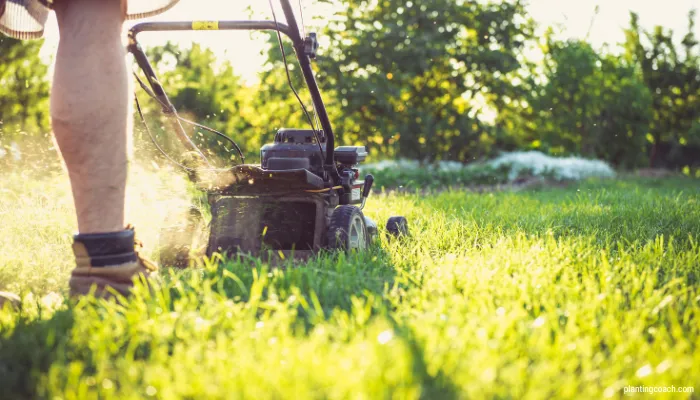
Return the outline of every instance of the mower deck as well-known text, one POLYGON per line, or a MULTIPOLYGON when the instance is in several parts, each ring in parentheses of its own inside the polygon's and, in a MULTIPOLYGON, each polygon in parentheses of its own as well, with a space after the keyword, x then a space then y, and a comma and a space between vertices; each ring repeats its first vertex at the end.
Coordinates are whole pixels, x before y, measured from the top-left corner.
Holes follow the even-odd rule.
POLYGON ((295 194, 293 195, 273 196, 221 195, 214 198, 211 204, 212 220, 207 254, 220 253, 246 253, 255 255, 262 254, 269 250, 303 256, 303 252, 314 252, 323 248, 327 223, 327 203, 321 194, 295 194))

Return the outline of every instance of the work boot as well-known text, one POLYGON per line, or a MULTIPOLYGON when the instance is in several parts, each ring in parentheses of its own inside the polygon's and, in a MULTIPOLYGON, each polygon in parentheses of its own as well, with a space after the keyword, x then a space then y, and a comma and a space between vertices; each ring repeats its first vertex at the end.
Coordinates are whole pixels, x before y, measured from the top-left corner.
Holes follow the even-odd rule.
POLYGON ((109 288, 125 296, 129 295, 136 279, 146 279, 157 271, 157 266, 139 255, 138 250, 142 245, 135 240, 133 227, 129 226, 123 231, 110 233, 80 234, 74 236, 73 250, 76 258, 76 267, 72 272, 69 285, 71 296, 84 295, 90 293, 94 287, 96 297, 109 298, 113 296, 109 288))

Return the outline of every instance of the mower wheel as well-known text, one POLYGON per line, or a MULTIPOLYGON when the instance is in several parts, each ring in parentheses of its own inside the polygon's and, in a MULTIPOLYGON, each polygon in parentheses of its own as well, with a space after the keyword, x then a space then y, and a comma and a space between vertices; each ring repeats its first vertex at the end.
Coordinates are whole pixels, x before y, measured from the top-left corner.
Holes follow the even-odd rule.
POLYGON ((406 218, 402 216, 394 216, 389 218, 386 227, 388 233, 395 237, 405 236, 409 235, 408 223, 406 218))
POLYGON ((371 245, 374 242, 378 235, 378 227, 377 223, 373 220, 366 216, 364 217, 365 221, 366 229, 368 239, 368 243, 371 245))
POLYGON ((350 205, 341 205, 333 211, 327 234, 328 242, 328 247, 331 249, 349 251, 360 251, 365 250, 368 246, 368 235, 365 220, 361 210, 358 207, 350 205))

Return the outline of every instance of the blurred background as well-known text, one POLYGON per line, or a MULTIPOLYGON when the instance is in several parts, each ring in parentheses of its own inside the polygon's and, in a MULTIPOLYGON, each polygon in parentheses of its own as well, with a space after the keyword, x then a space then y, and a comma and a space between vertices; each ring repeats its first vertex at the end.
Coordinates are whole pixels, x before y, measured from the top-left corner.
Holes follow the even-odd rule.
MULTIPOLYGON (((637 1, 555 0, 506 1, 438 0, 427 2, 388 0, 304 0, 294 3, 307 31, 317 31, 322 45, 314 67, 340 144, 368 146, 372 161, 404 158, 427 164, 439 161, 475 162, 493 158, 504 152, 534 150, 553 156, 576 156, 605 161, 619 170, 665 168, 700 177, 700 50, 695 10, 700 0, 637 1)), ((279 127, 309 127, 299 104, 289 89, 276 35, 269 33, 181 32, 143 34, 140 39, 172 100, 183 116, 221 131, 235 140, 254 161, 262 144, 270 142, 279 127)), ((48 169, 58 166, 49 126, 48 99, 52 61, 58 38, 54 20, 49 22, 45 40, 23 42, 0 36, 0 164, 11 165, 33 159, 48 169)), ((268 1, 184 0, 157 20, 272 19, 268 1)), ((159 107, 134 85, 156 140, 175 155, 179 150, 162 119, 159 107)), ((163 164, 137 118, 135 137, 137 155, 163 164)), ((215 137, 191 128, 193 137, 226 162, 233 153, 215 137)), ((312 108, 289 43, 285 42, 292 79, 308 109, 312 108)), ((277 8, 277 18, 284 22, 282 11, 277 8)))

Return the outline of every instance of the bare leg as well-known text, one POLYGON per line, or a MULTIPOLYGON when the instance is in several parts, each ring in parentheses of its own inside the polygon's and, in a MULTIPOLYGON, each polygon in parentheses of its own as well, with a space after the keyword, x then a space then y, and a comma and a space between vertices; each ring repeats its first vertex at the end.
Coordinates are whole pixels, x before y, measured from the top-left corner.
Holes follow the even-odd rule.
POLYGON ((121 231, 125 229, 124 212, 128 157, 127 152, 127 140, 129 133, 129 83, 125 59, 125 50, 121 41, 122 27, 124 19, 124 3, 119 0, 63 0, 54 2, 60 33, 60 39, 51 96, 51 114, 54 133, 69 174, 77 215, 79 232, 83 234, 121 231))

